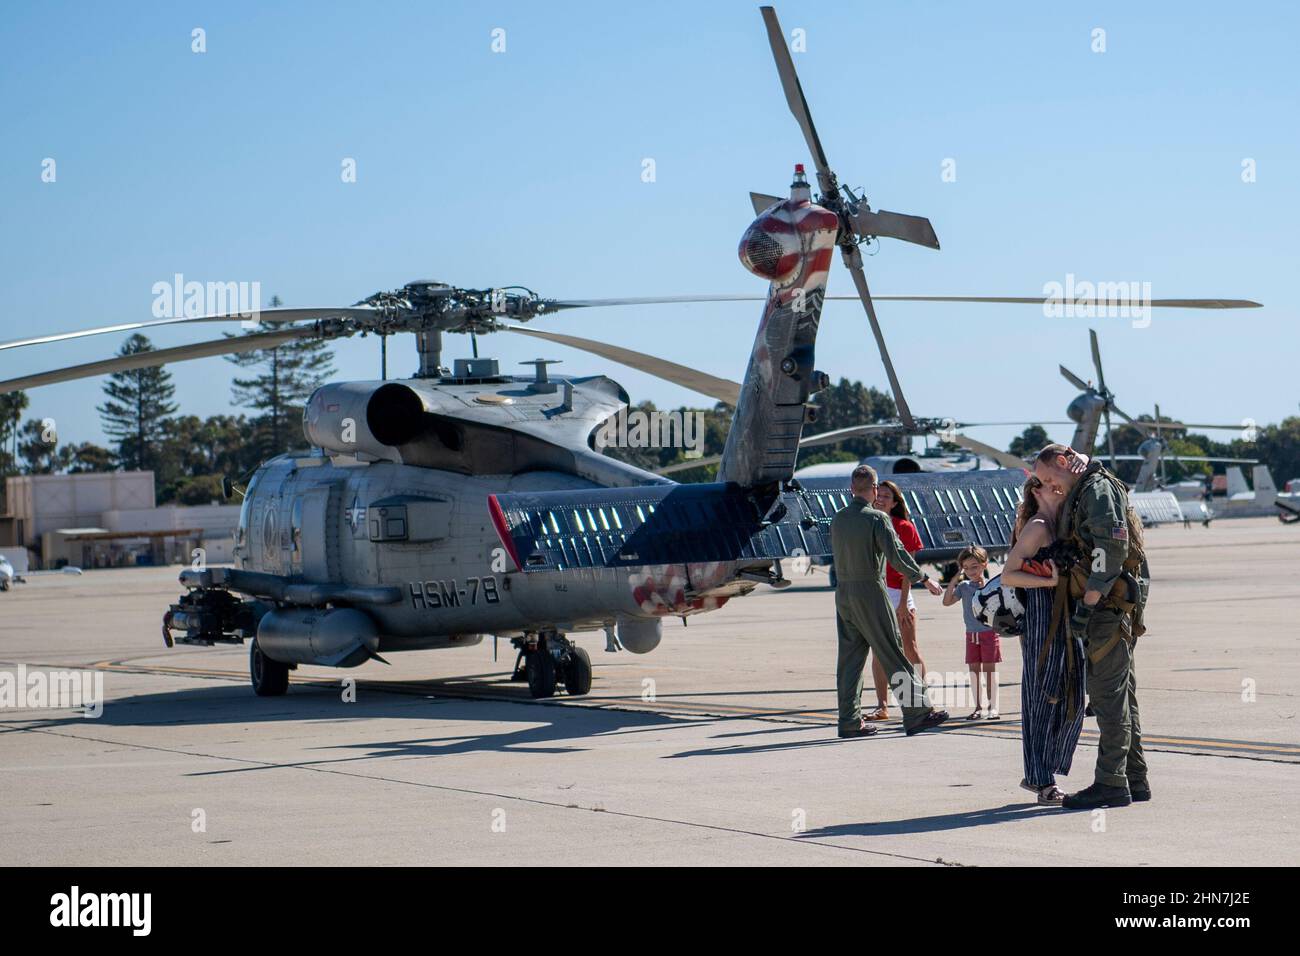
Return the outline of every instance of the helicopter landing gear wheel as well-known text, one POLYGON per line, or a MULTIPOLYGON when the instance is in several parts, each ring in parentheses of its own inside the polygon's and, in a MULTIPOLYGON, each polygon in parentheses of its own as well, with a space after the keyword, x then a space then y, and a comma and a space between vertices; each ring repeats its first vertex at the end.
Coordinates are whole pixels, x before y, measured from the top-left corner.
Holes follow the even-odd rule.
POLYGON ((587 651, 581 647, 573 646, 565 660, 563 670, 566 689, 570 696, 581 696, 589 693, 592 681, 592 665, 587 651))
POLYGON ((534 649, 530 649, 526 655, 526 672, 530 694, 534 699, 548 698, 554 696, 557 684, 557 673, 556 662, 545 638, 541 638, 534 649))
POLYGON ((254 638, 250 646, 250 676, 255 693, 259 696, 282 696, 287 690, 289 682, 289 665, 266 658, 254 638))

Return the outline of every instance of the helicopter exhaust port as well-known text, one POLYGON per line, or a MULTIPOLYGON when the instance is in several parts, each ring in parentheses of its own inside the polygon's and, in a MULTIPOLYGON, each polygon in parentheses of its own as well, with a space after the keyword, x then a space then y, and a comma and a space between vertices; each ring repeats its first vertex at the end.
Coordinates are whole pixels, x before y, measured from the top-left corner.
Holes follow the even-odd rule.
POLYGON ((312 444, 336 453, 355 455, 360 452, 384 459, 393 457, 393 449, 412 441, 421 431, 425 409, 424 401, 414 389, 398 382, 376 383, 355 382, 324 385, 317 389, 309 399, 304 410, 303 430, 306 438, 312 444))

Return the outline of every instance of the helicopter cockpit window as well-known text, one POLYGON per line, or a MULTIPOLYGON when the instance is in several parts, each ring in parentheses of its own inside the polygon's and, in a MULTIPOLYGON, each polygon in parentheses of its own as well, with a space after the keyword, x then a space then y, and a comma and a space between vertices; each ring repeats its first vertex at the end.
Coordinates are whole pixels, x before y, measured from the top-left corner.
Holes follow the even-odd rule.
POLYGON ((252 496, 246 493, 240 508, 239 522, 236 530, 235 539, 235 546, 241 548, 245 545, 247 538, 251 507, 252 496))

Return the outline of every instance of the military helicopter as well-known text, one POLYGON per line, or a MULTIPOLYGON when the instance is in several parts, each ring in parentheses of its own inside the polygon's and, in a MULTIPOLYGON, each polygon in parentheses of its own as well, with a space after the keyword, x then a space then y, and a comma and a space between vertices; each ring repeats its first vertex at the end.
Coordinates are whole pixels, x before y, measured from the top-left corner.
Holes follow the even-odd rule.
MULTIPOLYGON (((712 611, 760 586, 787 587, 782 561, 830 555, 829 518, 850 500, 843 478, 797 481, 792 476, 804 425, 816 412, 809 399, 830 381, 813 363, 832 254, 838 249, 868 318, 903 425, 917 429, 890 359, 862 266, 861 243, 887 237, 939 248, 932 225, 921 217, 872 210, 865 198, 840 185, 822 150, 774 10, 761 9, 783 90, 813 157, 819 196, 798 166, 787 198, 756 199, 757 216, 742 237, 738 254, 747 271, 770 282, 766 295, 549 300, 519 287, 478 290, 419 280, 344 308, 267 309, 259 318, 268 330, 101 361, 0 382, 2 392, 208 356, 268 348, 297 338, 414 334, 419 366, 411 379, 325 384, 311 396, 303 413, 307 452, 264 462, 244 488, 233 566, 186 570, 179 575, 186 592, 162 617, 165 644, 248 643, 252 686, 258 695, 281 695, 299 665, 351 667, 396 651, 471 645, 489 634, 510 639, 522 653, 530 693, 536 697, 588 693, 592 678, 590 657, 569 635, 603 628, 611 645, 644 654, 660 644, 663 618, 712 611), (551 377, 548 360, 536 360, 531 377, 503 374, 496 359, 476 356, 442 364, 443 335, 479 336, 504 331, 579 349, 653 374, 734 406, 734 418, 714 483, 682 485, 608 457, 595 448, 594 433, 629 403, 626 392, 607 376, 551 377), (598 341, 525 327, 533 320, 562 310, 602 306, 751 299, 765 303, 743 382, 728 381, 670 361, 598 341)), ((921 560, 949 559, 969 543, 1005 550, 1024 472, 1016 469, 898 476, 926 545, 921 560)), ((237 321, 247 316, 221 314, 123 324, 2 344, 9 348, 174 323, 237 321)), ((1043 298, 894 296, 898 300, 1041 303, 1043 298)))
POLYGON ((1060 364, 1059 371, 1064 378, 1083 391, 1068 405, 1067 413, 1077 426, 1070 446, 1079 449, 1091 449, 1095 446, 1101 421, 1105 421, 1109 460, 1114 471, 1118 461, 1138 461, 1142 463, 1133 488, 1138 493, 1151 492, 1164 485, 1163 476, 1164 460, 1220 464, 1256 464, 1255 459, 1179 455, 1172 453, 1164 432, 1192 429, 1243 431, 1243 423, 1227 424, 1185 423, 1161 418, 1159 404, 1154 406, 1155 413, 1153 421, 1134 419, 1115 405, 1115 394, 1106 386, 1097 333, 1090 328, 1090 347, 1098 384, 1094 386, 1060 364), (1111 421, 1111 412, 1146 436, 1135 454, 1116 454, 1111 421))

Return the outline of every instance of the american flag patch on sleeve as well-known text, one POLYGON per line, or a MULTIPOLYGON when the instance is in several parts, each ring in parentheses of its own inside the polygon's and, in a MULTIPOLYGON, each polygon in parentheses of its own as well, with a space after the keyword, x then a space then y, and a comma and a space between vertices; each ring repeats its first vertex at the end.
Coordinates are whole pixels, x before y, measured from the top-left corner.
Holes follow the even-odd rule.
POLYGON ((1112 538, 1115 540, 1127 540, 1128 536, 1127 525, 1117 525, 1112 528, 1112 538))

